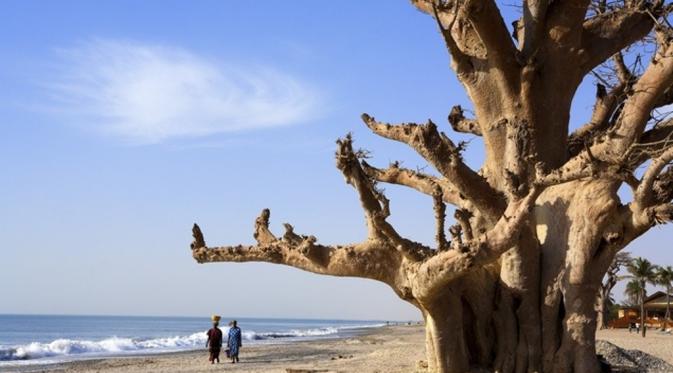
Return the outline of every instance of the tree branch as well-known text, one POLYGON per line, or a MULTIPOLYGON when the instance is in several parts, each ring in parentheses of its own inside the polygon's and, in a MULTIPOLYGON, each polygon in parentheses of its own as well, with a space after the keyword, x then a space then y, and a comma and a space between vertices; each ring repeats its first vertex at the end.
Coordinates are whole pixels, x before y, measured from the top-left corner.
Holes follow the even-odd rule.
POLYGON ((411 0, 412 4, 422 11, 434 17, 437 21, 447 46, 456 63, 455 70, 460 75, 472 71, 473 66, 481 60, 488 60, 490 66, 499 69, 510 84, 518 79, 518 73, 517 50, 496 4, 494 0, 467 0, 459 2, 445 2, 429 0, 411 0), (454 25, 458 28, 460 32, 454 32, 454 25))
POLYGON ((544 37, 544 33, 546 18, 547 8, 549 4, 549 0, 524 0, 523 9, 523 35, 520 41, 520 49, 526 58, 531 57, 540 46, 541 41, 544 37))
POLYGON ((615 157, 622 156, 629 146, 634 143, 640 138, 653 110, 664 91, 673 85, 673 43, 666 37, 661 40, 656 54, 652 61, 640 78, 633 86, 633 93, 625 102, 618 121, 608 134, 611 139, 602 150, 603 154, 615 157))
POLYGON ((516 61, 517 50, 498 8, 494 0, 465 0, 463 7, 466 18, 470 21, 484 45, 488 54, 499 67, 514 72, 518 72, 519 65, 516 61))
POLYGON ((446 206, 443 201, 443 194, 441 188, 437 187, 434 195, 433 196, 433 209, 435 214, 436 228, 436 232, 435 237, 437 244, 437 250, 442 251, 446 250, 448 247, 445 230, 446 206))
POLYGON ((337 140, 337 146, 336 159, 337 167, 343 174, 347 183, 353 186, 358 192, 363 210, 364 210, 368 228, 368 235, 371 240, 380 240, 389 241, 410 260, 420 260, 431 253, 431 249, 425 247, 418 243, 402 238, 386 220, 390 213, 388 200, 381 191, 377 189, 375 185, 363 170, 357 156, 352 147, 352 139, 349 133, 344 139, 337 140))
POLYGON ((393 184, 406 186, 413 189, 430 196, 434 195, 436 186, 441 187, 443 194, 443 201, 459 207, 464 207, 470 203, 461 197, 459 193, 455 190, 449 182, 420 172, 401 167, 398 162, 392 163, 387 169, 381 169, 371 166, 364 159, 361 163, 363 170, 369 177, 377 181, 393 184))
POLYGON ((383 137, 405 143, 414 149, 448 180, 449 180, 459 193, 470 201, 487 219, 494 221, 498 219, 504 209, 505 199, 482 177, 465 165, 460 156, 461 149, 443 134, 438 131, 436 125, 430 121, 425 125, 409 123, 394 125, 378 122, 367 114, 363 114, 362 118, 366 125, 375 133, 383 137))
POLYGON ((468 119, 464 117, 463 110, 460 105, 457 105, 452 108, 450 113, 448 117, 449 122, 454 131, 464 133, 473 134, 478 136, 482 136, 482 131, 477 121, 473 119, 468 119))
POLYGON ((644 37, 651 31, 655 24, 650 14, 661 14, 661 8, 654 8, 647 2, 638 2, 642 8, 624 7, 592 18, 584 22, 582 36, 582 47, 585 52, 586 59, 583 63, 583 71, 590 71, 611 56, 644 37))
POLYGON ((607 94, 605 86, 599 83, 597 86, 596 101, 590 121, 586 124, 579 128, 569 136, 568 144, 569 156, 577 155, 586 145, 591 143, 591 139, 596 137, 596 135, 606 130, 610 124, 610 120, 620 104, 625 97, 626 84, 621 83, 616 86, 607 94))
POLYGON ((467 210, 460 209, 456 209, 454 213, 454 217, 458 223, 461 229, 461 231, 465 238, 465 240, 470 241, 474 238, 473 233, 472 227, 469 220, 473 215, 467 210))
POLYGON ((673 161, 673 147, 671 147, 665 151, 658 157, 654 159, 643 175, 641 182, 636 192, 634 200, 641 209, 651 206, 657 202, 664 202, 655 200, 654 186, 663 169, 673 161))
POLYGON ((639 142, 630 146, 626 153, 626 157, 627 164, 630 168, 635 169, 648 160, 658 156, 669 147, 673 145, 673 120, 670 119, 659 123, 649 130, 644 132, 640 138, 639 142))
MULTIPOLYGON (((241 245, 210 248, 206 247, 200 228, 195 224, 193 229, 194 241, 191 246, 194 259, 199 263, 218 262, 266 262, 287 265, 314 273, 341 276, 364 277, 381 281, 394 287, 397 274, 401 260, 401 256, 390 254, 396 252, 380 241, 367 241, 363 243, 341 246, 326 246, 317 244, 314 236, 300 236, 293 233, 286 233, 286 237, 251 246, 245 246, 241 245)), ((264 210, 258 221, 268 219, 268 210, 264 210)))

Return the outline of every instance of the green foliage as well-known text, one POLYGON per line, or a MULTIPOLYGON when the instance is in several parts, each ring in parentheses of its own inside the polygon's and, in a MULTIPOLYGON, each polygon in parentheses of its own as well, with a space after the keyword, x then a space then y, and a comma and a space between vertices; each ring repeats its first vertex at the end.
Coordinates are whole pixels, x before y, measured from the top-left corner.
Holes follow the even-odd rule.
POLYGON ((673 266, 662 266, 657 269, 656 274, 656 284, 662 286, 666 289, 667 293, 670 293, 671 288, 673 285, 673 266))

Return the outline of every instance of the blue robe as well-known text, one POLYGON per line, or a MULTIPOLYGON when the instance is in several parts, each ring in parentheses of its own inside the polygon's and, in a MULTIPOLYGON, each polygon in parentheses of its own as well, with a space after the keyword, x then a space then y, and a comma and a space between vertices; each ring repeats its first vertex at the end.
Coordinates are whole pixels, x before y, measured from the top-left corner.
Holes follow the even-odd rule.
POLYGON ((228 340, 227 344, 230 351, 230 355, 233 357, 237 356, 239 352, 239 349, 242 345, 242 337, 240 328, 236 327, 232 327, 229 331, 228 336, 228 340))

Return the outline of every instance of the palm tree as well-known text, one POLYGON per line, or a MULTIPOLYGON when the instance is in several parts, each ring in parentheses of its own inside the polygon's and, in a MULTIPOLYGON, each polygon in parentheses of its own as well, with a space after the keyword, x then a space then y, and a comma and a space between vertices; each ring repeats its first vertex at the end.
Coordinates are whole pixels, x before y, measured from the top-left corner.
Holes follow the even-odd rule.
POLYGON ((624 292, 626 299, 625 304, 631 307, 635 307, 639 306, 641 302, 640 299, 643 292, 646 297, 646 289, 641 289, 640 283, 636 280, 630 280, 626 285, 624 292))
POLYGON ((666 291, 666 299, 667 303, 665 316, 663 324, 663 330, 667 330, 667 321, 671 318, 670 309, 670 296, 673 285, 673 266, 667 266, 665 267, 659 267, 656 273, 656 280, 657 284, 665 287, 666 291))
POLYGON ((640 294, 639 298, 640 304, 640 312, 642 331, 642 336, 646 337, 645 314, 644 302, 645 300, 645 288, 647 283, 656 283, 656 277, 655 273, 657 266, 653 264, 646 259, 638 257, 627 265, 627 269, 630 274, 629 277, 638 282, 640 289, 640 294))

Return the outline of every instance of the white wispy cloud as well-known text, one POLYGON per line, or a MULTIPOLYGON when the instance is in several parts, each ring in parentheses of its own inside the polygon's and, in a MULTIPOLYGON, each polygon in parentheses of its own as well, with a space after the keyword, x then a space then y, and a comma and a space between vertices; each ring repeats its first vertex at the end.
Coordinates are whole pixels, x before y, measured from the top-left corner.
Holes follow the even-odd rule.
POLYGON ((212 134, 301 123, 314 118, 319 114, 320 100, 317 93, 309 84, 293 76, 265 66, 255 65, 234 65, 225 61, 210 60, 182 48, 109 40, 94 40, 72 48, 58 50, 62 58, 48 86, 60 110, 100 131, 137 143, 155 143, 174 138, 203 136, 212 134))

